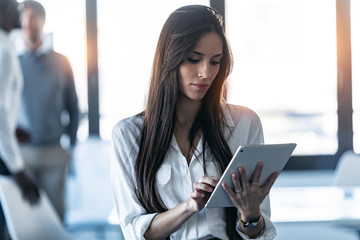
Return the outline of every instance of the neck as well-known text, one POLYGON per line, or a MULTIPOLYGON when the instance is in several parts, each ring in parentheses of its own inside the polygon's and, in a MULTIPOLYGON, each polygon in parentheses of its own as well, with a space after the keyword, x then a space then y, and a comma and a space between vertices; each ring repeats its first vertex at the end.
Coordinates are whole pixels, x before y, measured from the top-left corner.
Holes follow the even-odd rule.
POLYGON ((178 98, 176 106, 176 114, 177 120, 179 124, 186 125, 192 125, 202 104, 202 101, 194 101, 182 95, 178 98))
POLYGON ((38 49, 42 44, 42 39, 40 38, 34 39, 30 39, 24 38, 24 41, 25 45, 29 50, 34 51, 38 49))

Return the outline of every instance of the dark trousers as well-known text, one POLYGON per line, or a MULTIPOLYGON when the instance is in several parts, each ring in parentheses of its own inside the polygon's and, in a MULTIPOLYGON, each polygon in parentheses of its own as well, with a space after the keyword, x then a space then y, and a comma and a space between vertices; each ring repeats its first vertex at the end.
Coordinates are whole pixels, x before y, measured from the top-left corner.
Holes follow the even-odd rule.
MULTIPOLYGON (((4 240, 5 236, 5 219, 3 211, 1 204, 1 200, 0 202, 0 240, 4 240)), ((11 174, 8 169, 5 165, 0 156, 0 175, 9 175, 11 174)))

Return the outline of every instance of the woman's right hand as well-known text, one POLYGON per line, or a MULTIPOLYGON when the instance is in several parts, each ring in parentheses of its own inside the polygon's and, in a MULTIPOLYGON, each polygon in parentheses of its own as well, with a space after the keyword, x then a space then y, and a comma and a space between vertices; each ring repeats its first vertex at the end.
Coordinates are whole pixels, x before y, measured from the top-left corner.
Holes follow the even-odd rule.
POLYGON ((201 211, 204 207, 212 192, 217 184, 219 179, 214 177, 204 176, 202 176, 198 181, 193 184, 194 190, 194 191, 190 193, 190 197, 188 201, 189 201, 190 205, 192 211, 197 212, 201 211))
POLYGON ((163 239, 170 235, 179 229, 194 213, 198 212, 203 209, 205 205, 211 194, 218 182, 218 179, 213 177, 203 176, 201 179, 193 184, 194 187, 194 191, 190 193, 190 198, 171 209, 167 211, 157 214, 153 219, 150 225, 144 235, 145 239, 163 239))

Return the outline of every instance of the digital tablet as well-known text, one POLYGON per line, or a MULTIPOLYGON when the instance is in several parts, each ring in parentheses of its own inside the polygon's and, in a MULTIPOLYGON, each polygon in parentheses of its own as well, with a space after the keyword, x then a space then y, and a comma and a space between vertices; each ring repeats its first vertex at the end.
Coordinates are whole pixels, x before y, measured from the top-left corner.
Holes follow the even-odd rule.
POLYGON ((240 174, 237 169, 240 165, 244 167, 250 180, 258 162, 263 161, 263 168, 259 183, 259 187, 264 183, 273 172, 281 172, 289 159, 296 146, 296 143, 287 143, 285 144, 266 144, 256 145, 240 146, 235 153, 232 159, 223 174, 218 183, 207 202, 205 207, 209 208, 230 207, 234 206, 230 198, 222 186, 223 181, 233 190, 234 186, 231 175, 235 171, 238 175, 238 179, 240 179, 240 174))

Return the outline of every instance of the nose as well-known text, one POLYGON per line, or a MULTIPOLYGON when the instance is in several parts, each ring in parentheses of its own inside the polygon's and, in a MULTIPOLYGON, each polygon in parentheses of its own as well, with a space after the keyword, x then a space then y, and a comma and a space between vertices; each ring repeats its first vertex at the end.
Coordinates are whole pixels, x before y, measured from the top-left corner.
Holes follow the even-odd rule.
POLYGON ((201 79, 206 79, 211 77, 211 73, 210 68, 211 68, 210 64, 206 63, 205 63, 201 65, 198 71, 198 77, 201 79))

